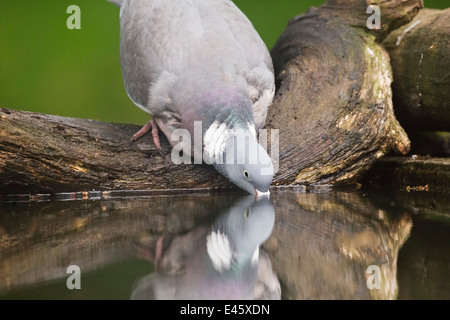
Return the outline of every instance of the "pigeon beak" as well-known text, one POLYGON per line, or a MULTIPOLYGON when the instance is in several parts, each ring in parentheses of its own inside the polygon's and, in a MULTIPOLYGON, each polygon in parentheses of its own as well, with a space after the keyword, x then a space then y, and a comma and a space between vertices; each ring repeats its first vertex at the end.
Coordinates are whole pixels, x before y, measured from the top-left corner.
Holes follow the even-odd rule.
POLYGON ((260 191, 255 188, 254 187, 255 195, 255 199, 258 199, 264 197, 268 197, 270 196, 270 192, 269 190, 265 192, 260 191))

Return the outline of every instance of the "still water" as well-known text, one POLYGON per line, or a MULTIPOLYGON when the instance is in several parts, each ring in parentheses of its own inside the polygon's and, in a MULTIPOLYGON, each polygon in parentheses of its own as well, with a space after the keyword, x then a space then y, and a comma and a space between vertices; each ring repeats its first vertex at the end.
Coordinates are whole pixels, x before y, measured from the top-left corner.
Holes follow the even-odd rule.
POLYGON ((147 192, 93 192, 61 194, 51 197, 45 195, 0 197, 0 299, 450 299, 450 203, 446 196, 433 195, 426 192, 381 193, 322 189, 308 190, 297 188, 273 190, 270 198, 257 199, 238 193, 176 193, 164 195, 147 192))

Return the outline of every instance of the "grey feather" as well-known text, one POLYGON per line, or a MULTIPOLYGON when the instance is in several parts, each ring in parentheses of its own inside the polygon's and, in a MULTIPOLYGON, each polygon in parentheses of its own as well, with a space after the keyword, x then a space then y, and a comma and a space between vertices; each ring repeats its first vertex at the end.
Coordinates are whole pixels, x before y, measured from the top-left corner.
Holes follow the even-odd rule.
POLYGON ((162 130, 167 135, 180 126, 179 119, 183 111, 183 105, 175 104, 173 100, 186 92, 192 92, 191 88, 187 88, 189 83, 196 87, 204 81, 211 83, 224 79, 230 81, 241 82, 242 90, 251 91, 253 104, 257 107, 257 101, 266 94, 264 105, 260 106, 255 121, 256 127, 260 129, 265 121, 266 110, 272 101, 274 90, 273 68, 269 52, 248 18, 230 0, 167 0, 163 1, 153 0, 123 0, 121 11, 121 63, 125 87, 131 99, 142 109, 153 116, 162 130))

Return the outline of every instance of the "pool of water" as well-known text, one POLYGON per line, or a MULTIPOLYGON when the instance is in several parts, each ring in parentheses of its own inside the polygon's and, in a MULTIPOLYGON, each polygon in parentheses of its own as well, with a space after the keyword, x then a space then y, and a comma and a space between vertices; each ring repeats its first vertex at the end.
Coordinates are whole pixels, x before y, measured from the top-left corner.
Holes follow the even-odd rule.
POLYGON ((54 195, 14 196, 0 198, 0 299, 450 299, 450 206, 448 197, 421 191, 397 193, 390 192, 340 191, 323 188, 308 190, 301 188, 273 189, 270 198, 257 199, 239 193, 175 192, 166 195, 149 192, 83 192, 54 195))

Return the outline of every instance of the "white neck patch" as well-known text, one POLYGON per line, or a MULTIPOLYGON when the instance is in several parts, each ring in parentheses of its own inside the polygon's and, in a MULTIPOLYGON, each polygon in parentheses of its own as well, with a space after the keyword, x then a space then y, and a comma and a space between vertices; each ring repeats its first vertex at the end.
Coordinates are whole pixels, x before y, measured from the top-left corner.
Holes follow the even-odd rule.
MULTIPOLYGON (((227 140, 237 134, 237 129, 228 129, 226 123, 219 123, 216 119, 211 125, 205 132, 203 141, 204 147, 204 154, 205 162, 211 164, 215 162, 215 159, 221 159, 225 150, 227 140)), ((247 123, 247 127, 251 134, 256 138, 256 132, 254 124, 250 123, 247 123)))
POLYGON ((225 150, 225 138, 230 136, 230 131, 225 123, 219 123, 218 121, 214 121, 204 134, 204 138, 203 142, 204 146, 204 156, 208 163, 213 163, 215 158, 217 158, 222 155, 225 150))
POLYGON ((215 269, 220 272, 227 270, 229 270, 231 266, 232 256, 231 248, 229 242, 228 237, 219 231, 212 231, 207 237, 206 243, 208 256, 209 256, 214 268, 215 269))
POLYGON ((252 258, 251 262, 253 266, 257 264, 259 260, 259 247, 257 247, 254 252, 252 256, 252 258))

